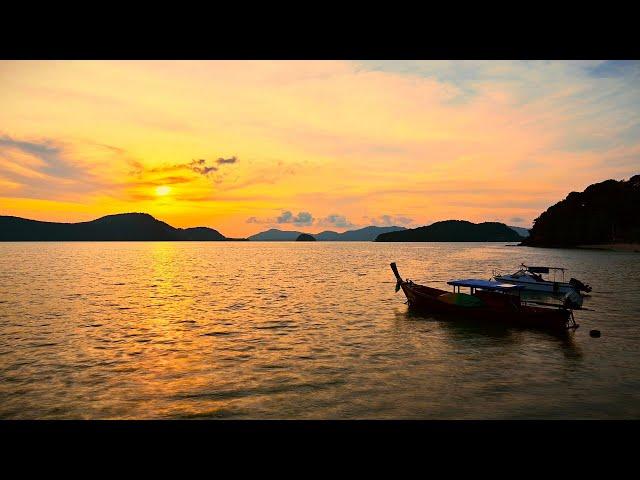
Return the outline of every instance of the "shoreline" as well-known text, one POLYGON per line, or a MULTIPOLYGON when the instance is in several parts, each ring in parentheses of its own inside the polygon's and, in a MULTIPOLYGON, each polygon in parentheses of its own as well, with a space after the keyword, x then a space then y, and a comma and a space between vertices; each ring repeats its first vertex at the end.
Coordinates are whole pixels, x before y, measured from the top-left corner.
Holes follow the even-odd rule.
POLYGON ((640 244, 628 243, 614 243, 610 244, 581 245, 576 246, 576 248, 580 249, 601 250, 605 251, 624 252, 629 252, 640 253, 640 244))
MULTIPOLYGON (((547 248, 570 249, 597 250, 604 251, 634 253, 640 253, 640 243, 621 243, 599 244, 569 245, 534 245, 523 243, 521 243, 516 246, 520 246, 536 248, 547 248)), ((512 245, 504 245, 507 246, 514 246, 512 245)))

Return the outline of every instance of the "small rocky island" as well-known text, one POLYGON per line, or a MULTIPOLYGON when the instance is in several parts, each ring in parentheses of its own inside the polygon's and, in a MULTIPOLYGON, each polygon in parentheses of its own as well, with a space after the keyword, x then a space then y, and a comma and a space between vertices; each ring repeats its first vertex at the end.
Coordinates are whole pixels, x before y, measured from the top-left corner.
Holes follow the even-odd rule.
POLYGON ((301 233, 296 239, 296 241, 316 241, 316 239, 311 235, 305 233, 301 233))

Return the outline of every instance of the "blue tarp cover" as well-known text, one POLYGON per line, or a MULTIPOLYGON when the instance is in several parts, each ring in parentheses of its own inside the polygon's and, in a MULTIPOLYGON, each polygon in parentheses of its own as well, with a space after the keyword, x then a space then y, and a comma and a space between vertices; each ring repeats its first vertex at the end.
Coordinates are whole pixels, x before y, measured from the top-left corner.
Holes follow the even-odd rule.
POLYGON ((447 282, 449 285, 465 287, 470 287, 483 289, 488 290, 516 290, 521 289, 526 287, 519 285, 515 285, 492 281, 477 279, 463 279, 461 280, 454 280, 447 282))

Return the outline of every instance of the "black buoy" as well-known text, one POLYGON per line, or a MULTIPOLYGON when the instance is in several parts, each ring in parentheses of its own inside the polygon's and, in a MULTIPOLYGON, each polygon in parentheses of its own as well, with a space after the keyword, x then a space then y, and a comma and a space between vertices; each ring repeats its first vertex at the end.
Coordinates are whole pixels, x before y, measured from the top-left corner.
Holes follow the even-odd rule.
POLYGON ((590 336, 594 338, 599 338, 601 336, 601 332, 598 330, 593 329, 595 330, 590 330, 590 336))

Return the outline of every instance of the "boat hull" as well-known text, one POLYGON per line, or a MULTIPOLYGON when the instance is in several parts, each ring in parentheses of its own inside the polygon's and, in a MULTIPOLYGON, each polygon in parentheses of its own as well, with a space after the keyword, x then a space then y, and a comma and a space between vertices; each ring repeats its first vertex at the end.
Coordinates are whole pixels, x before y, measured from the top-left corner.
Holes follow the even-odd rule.
POLYGON ((565 330, 570 327, 571 311, 561 308, 555 309, 538 307, 520 304, 520 298, 507 295, 500 295, 500 297, 486 297, 490 300, 494 300, 494 305, 473 306, 469 307, 452 304, 438 300, 437 296, 447 292, 407 282, 404 282, 400 285, 407 298, 410 308, 419 310, 424 313, 443 314, 448 314, 481 321, 527 327, 558 330, 565 330), (495 304, 495 299, 499 299, 500 306, 495 304))

